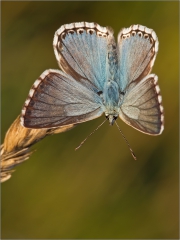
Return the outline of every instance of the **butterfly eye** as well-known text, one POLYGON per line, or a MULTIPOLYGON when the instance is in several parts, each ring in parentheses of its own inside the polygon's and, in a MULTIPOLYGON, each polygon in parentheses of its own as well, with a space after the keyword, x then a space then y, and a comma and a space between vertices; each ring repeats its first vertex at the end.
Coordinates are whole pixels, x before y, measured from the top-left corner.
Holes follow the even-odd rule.
POLYGON ((117 116, 113 116, 114 121, 119 117, 117 116))

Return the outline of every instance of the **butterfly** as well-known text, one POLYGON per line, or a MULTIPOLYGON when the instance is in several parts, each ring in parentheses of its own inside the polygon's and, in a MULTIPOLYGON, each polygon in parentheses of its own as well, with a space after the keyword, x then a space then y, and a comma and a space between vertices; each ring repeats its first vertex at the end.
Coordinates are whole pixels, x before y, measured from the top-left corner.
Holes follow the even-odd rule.
POLYGON ((153 135, 157 135, 161 134, 164 128, 164 118, 162 100, 158 83, 158 77, 154 74, 150 74, 158 51, 158 47, 159 43, 156 34, 153 30, 141 25, 133 25, 128 28, 123 28, 118 35, 117 44, 113 35, 113 30, 109 27, 102 27, 96 23, 80 22, 73 23, 62 25, 55 33, 53 43, 54 52, 58 63, 62 71, 49 69, 43 72, 33 85, 23 107, 21 117, 21 124, 27 128, 51 128, 85 122, 99 117, 104 113, 111 126, 119 116, 125 123, 138 130, 146 134, 153 135))

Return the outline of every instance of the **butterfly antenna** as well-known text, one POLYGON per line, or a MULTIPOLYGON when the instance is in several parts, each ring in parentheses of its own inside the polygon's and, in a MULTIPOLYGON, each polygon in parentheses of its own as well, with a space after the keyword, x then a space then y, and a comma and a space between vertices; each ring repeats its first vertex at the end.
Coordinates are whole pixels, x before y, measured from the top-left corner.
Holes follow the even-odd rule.
POLYGON ((136 161, 137 159, 129 143, 122 132, 119 126, 116 122, 115 120, 115 123, 122 136, 127 144, 131 153, 132 156, 136 161))
POLYGON ((107 119, 105 119, 95 130, 91 133, 81 142, 79 146, 74 149, 77 150, 85 143, 85 142, 90 136, 102 126, 107 119))

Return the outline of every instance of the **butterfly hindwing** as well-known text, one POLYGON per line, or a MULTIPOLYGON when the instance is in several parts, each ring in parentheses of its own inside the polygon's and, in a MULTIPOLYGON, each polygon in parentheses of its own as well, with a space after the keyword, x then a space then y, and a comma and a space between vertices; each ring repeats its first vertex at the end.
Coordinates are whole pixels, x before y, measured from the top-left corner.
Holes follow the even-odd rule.
POLYGON ((157 135, 162 133, 164 126, 164 120, 162 102, 162 98, 160 94, 160 90, 157 84, 158 79, 156 75, 150 74, 133 87, 130 83, 129 91, 126 94, 124 98, 123 105, 122 103, 120 113, 119 115, 122 120, 129 125, 142 132, 148 134, 153 135, 157 135))
POLYGON ((61 71, 55 70, 46 70, 35 82, 30 91, 28 98, 25 103, 22 113, 21 122, 23 126, 30 128, 49 128, 67 125, 70 124, 75 124, 86 121, 91 120, 98 117, 102 115, 101 104, 101 99, 98 95, 81 84, 65 73, 61 71))

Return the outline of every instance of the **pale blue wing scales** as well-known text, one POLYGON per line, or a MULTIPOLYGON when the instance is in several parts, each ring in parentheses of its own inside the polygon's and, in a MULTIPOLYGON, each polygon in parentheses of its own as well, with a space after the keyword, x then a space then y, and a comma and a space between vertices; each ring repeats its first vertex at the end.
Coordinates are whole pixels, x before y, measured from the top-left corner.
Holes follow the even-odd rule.
POLYGON ((162 98, 160 94, 160 90, 157 84, 158 79, 156 75, 150 74, 137 84, 135 86, 130 84, 129 89, 124 98, 123 104, 121 106, 119 115, 122 120, 129 125, 142 132, 148 134, 152 135, 156 135, 161 134, 164 128, 164 117, 162 103, 162 98))
POLYGON ((57 70, 46 70, 35 82, 30 91, 29 96, 25 103, 22 113, 21 121, 23 126, 31 128, 49 128, 84 122, 101 116, 103 112, 101 107, 102 105, 102 101, 100 97, 94 92, 84 86, 65 73, 57 70))
POLYGON ((80 22, 82 23, 75 23, 63 25, 60 29, 57 30, 55 34, 53 43, 55 55, 58 62, 60 66, 65 72, 84 84, 88 87, 94 87, 98 91, 103 90, 104 85, 106 78, 107 56, 108 34, 109 36, 110 31, 109 29, 102 27, 95 23, 80 22))
POLYGON ((125 92, 131 82, 136 82, 136 83, 146 76, 150 73, 154 63, 158 50, 158 45, 159 45, 157 36, 153 30, 141 25, 133 25, 129 28, 122 29, 118 35, 118 46, 119 68, 119 73, 120 79, 119 84, 121 92, 125 92))
MULTIPOLYGON (((99 59, 99 40, 101 40, 101 43, 103 46, 104 55, 102 56, 102 60, 106 58, 106 45, 104 46, 105 41, 96 36, 96 32, 95 31, 91 34, 84 33, 84 46, 88 46, 87 52, 90 53, 86 55, 86 60, 84 64, 84 69, 88 69, 88 72, 84 74, 86 75, 88 79, 92 79, 94 80, 94 84, 100 89, 102 89, 105 81, 104 80, 106 79, 102 79, 102 76, 105 74, 102 72, 101 65, 101 59, 99 59), (88 63, 88 65, 90 66, 86 67, 88 63)), ((79 40, 80 41, 81 41, 80 37, 79 40)), ((107 65, 103 66, 106 67, 106 66, 107 65)))

